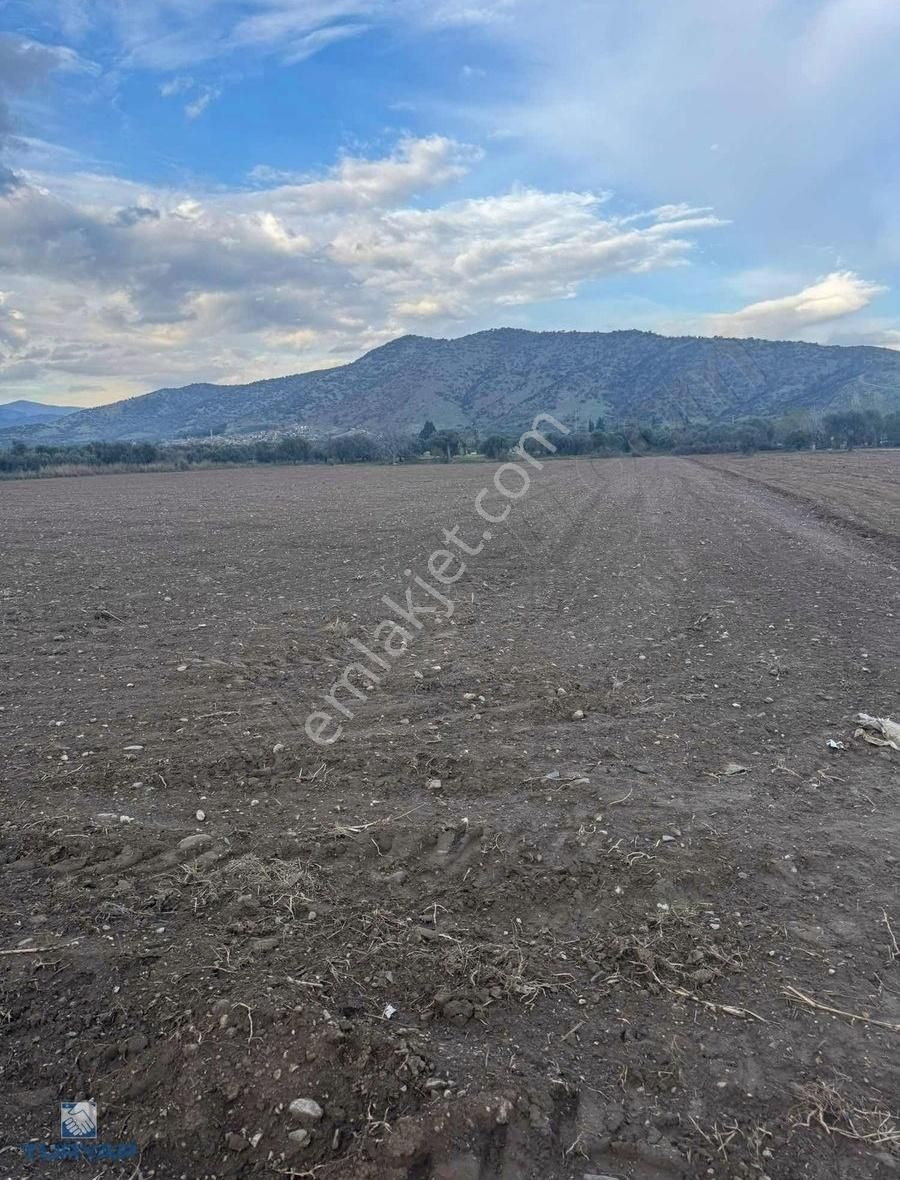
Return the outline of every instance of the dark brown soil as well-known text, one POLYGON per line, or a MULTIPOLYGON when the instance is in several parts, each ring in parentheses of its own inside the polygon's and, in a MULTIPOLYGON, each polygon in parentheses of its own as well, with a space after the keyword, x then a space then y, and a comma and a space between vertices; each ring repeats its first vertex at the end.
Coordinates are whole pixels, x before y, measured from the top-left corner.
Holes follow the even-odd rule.
POLYGON ((896 1177, 900 1168, 899 754, 853 737, 857 711, 900 719, 900 454, 751 459, 548 462, 453 590, 453 617, 431 620, 329 748, 310 743, 302 725, 387 610, 453 525, 471 546, 484 527, 473 506, 491 466, 216 471, 0 485, 3 793, 0 971, 0 1176, 174 1177, 310 1176, 318 1180, 489 1180, 896 1177), (96 1097, 102 1142, 138 1141, 140 1164, 26 1163, 18 1144, 56 1141, 60 1099, 96 1097), (319 1102, 323 1117, 305 1124, 287 1109, 299 1097, 319 1102))

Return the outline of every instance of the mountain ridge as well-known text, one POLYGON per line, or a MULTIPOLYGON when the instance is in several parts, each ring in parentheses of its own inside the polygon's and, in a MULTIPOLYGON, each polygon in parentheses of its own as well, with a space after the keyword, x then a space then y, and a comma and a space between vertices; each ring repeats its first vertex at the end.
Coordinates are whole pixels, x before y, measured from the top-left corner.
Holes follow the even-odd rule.
POLYGON ((601 417, 610 425, 630 420, 669 422, 718 422, 742 417, 862 407, 900 410, 900 353, 870 345, 830 345, 720 337, 671 337, 629 328, 612 332, 542 331, 501 327, 451 339, 404 334, 345 365, 229 386, 200 382, 181 387, 159 389, 102 407, 79 411, 52 423, 32 425, 21 436, 26 442, 73 443, 97 440, 166 440, 213 435, 240 435, 302 428, 314 436, 362 429, 377 433, 417 431, 428 418, 446 428, 474 426, 483 431, 524 428, 537 413, 549 413, 572 425, 601 417))
POLYGON ((78 411, 78 407, 58 406, 23 399, 19 399, 10 402, 0 403, 0 427, 15 426, 19 424, 36 423, 62 417, 78 411))

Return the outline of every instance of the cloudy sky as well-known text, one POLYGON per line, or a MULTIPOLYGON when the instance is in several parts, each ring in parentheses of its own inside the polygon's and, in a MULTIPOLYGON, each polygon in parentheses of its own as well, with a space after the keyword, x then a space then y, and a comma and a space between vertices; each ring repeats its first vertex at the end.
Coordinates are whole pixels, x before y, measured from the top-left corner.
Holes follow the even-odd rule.
POLYGON ((87 0, 0 0, 0 402, 21 397, 85 406, 193 380, 235 382, 338 364, 405 332, 446 336, 501 325, 554 329, 643 329, 900 346, 900 4, 895 0, 564 0, 87 0))

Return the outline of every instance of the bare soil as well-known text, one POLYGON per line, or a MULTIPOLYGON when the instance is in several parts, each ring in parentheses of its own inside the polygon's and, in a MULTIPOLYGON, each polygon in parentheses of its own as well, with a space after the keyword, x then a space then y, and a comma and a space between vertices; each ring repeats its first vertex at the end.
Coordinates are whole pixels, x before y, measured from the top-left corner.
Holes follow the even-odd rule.
POLYGON ((452 591, 452 617, 431 618, 408 652, 358 707, 335 746, 316 747, 301 726, 386 613, 380 597, 401 593, 453 525, 472 547, 484 527, 473 506, 492 466, 250 469, 0 485, 2 822, 0 924, 0 1176, 169 1177, 305 1176, 321 1180, 495 1180, 896 1177, 900 1168, 900 754, 854 738, 856 712, 900 718, 900 453, 548 462, 452 591), (102 1142, 138 1141, 139 1163, 26 1163, 19 1144, 56 1141, 60 1099, 97 1098, 102 1142), (288 1110, 296 1098, 314 1099, 324 1113, 310 1122, 288 1110))

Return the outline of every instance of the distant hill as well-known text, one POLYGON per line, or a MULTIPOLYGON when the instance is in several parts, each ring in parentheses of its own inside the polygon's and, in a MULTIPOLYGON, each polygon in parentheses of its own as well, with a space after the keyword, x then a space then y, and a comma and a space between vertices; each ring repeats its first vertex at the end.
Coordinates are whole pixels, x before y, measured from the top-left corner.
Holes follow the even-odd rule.
POLYGON ((55 406, 26 400, 18 400, 0 405, 0 427, 4 427, 44 422, 76 412, 76 407, 55 406))
POLYGON ((760 340, 662 336, 645 332, 535 332, 500 328, 450 340, 404 336, 338 368, 231 386, 200 384, 157 391, 30 428, 26 441, 151 440, 217 434, 245 434, 300 425, 317 435, 362 428, 375 432, 418 430, 429 417, 440 427, 476 426, 480 429, 520 429, 538 412, 549 412, 569 424, 603 416, 608 426, 630 419, 676 422, 714 422, 753 415, 770 416, 793 410, 824 410, 854 406, 891 410, 900 408, 900 353, 875 347, 843 347, 760 340))

